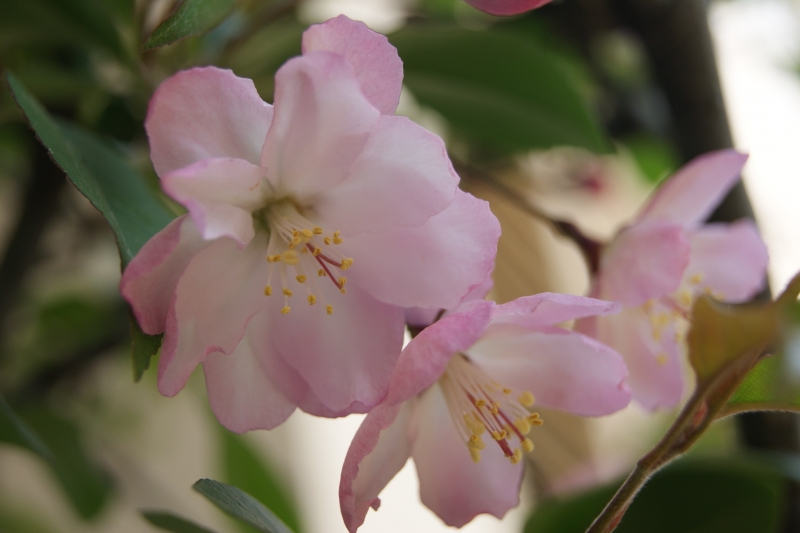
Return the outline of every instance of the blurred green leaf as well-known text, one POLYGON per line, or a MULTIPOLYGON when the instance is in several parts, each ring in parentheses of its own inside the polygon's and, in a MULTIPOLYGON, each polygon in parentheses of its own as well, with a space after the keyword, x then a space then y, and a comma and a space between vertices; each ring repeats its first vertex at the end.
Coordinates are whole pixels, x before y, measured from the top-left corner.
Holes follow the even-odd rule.
MULTIPOLYGON (((298 514, 289 496, 281 487, 274 474, 267 466, 254 452, 242 437, 219 426, 223 442, 222 451, 224 459, 224 469, 226 481, 251 495, 269 508, 280 519, 295 532, 300 533, 298 514)), ((248 526, 246 531, 253 531, 248 526)))
POLYGON ((14 412, 2 396, 0 396, 0 441, 10 442, 26 448, 37 454, 46 461, 52 464, 53 460, 53 454, 36 433, 18 416, 14 412))
POLYGON ((161 529, 175 533, 215 533, 213 530, 200 526, 190 521, 168 512, 162 511, 154 511, 142 511, 142 514, 149 523, 161 529))
POLYGON ((800 302, 790 302, 786 308, 781 321, 784 325, 782 349, 777 353, 763 359, 748 374, 728 402, 722 414, 750 410, 779 410, 800 412, 800 302))
POLYGON ((216 27, 233 10, 234 4, 233 0, 184 0, 175 12, 158 26, 142 46, 142 52, 170 44, 187 37, 201 35, 216 27))
MULTIPOLYGON (((644 487, 628 510, 615 533, 732 533, 775 532, 778 526, 784 480, 773 468, 766 468, 738 460, 702 461, 692 460, 675 463, 656 474, 644 487)), ((616 485, 593 490, 568 500, 543 502, 525 525, 525 533, 583 533, 615 492, 616 485)))
POLYGON ((156 355, 161 346, 163 335, 148 335, 143 332, 139 326, 135 318, 131 317, 132 356, 134 381, 138 382, 150 365, 151 358, 156 355))
MULTIPOLYGON (((108 501, 112 486, 111 481, 106 472, 90 459, 85 449, 78 429, 72 422, 57 415, 45 406, 37 405, 28 407, 19 412, 19 416, 41 440, 51 453, 51 459, 48 463, 65 492, 80 516, 86 519, 96 516, 108 501)), ((30 448, 30 443, 19 441, 19 435, 9 434, 0 422, 0 440, 30 448)))
POLYGON ((66 173, 71 182, 79 189, 106 218, 115 232, 123 264, 127 264, 145 242, 169 223, 173 216, 148 187, 143 177, 127 164, 124 154, 114 145, 77 126, 56 122, 10 71, 6 76, 15 98, 38 137, 51 153, 53 158, 66 173))
POLYGON ((130 55, 121 40, 114 21, 105 3, 91 0, 3 0, 0 5, 0 49, 20 44, 69 43, 103 47, 125 62, 130 59, 130 55))
POLYGON ((267 508, 250 495, 235 487, 209 479, 201 479, 194 484, 193 488, 208 499, 219 508, 231 516, 240 520, 264 533, 292 533, 289 528, 267 508))
POLYGON ((405 71, 404 83, 410 88, 420 103, 431 107, 443 115, 458 134, 505 154, 534 148, 545 148, 560 145, 580 146, 596 152, 607 152, 611 148, 592 113, 575 88, 557 56, 545 48, 515 34, 498 31, 472 31, 446 26, 408 27, 392 35, 389 39, 398 49, 405 71))
POLYGON ((40 522, 41 515, 34 511, 23 511, 17 508, 11 509, 7 507, 0 507, 0 530, 4 533, 55 533, 54 530, 40 522))
POLYGON ((647 181, 654 184, 659 182, 678 168, 679 164, 678 155, 670 144, 653 136, 643 135, 637 135, 621 140, 624 145, 630 152, 647 181))

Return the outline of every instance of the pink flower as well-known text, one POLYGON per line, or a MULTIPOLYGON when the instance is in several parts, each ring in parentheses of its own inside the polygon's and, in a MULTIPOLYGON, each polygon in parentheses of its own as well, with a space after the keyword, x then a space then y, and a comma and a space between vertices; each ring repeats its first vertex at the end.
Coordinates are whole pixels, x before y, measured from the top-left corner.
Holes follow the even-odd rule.
POLYGON ((378 494, 412 456, 417 468, 422 502, 450 526, 461 527, 480 513, 488 513, 500 518, 518 503, 523 470, 522 451, 532 451, 535 434, 528 431, 542 423, 539 415, 527 409, 534 404, 587 416, 605 415, 625 407, 631 398, 623 380, 627 373, 621 357, 611 349, 583 335, 560 328, 556 324, 577 318, 618 311, 618 304, 576 296, 541 293, 501 305, 481 300, 467 301, 422 332, 408 344, 401 355, 386 399, 369 413, 356 434, 345 459, 340 486, 340 504, 346 526, 353 533, 361 526, 370 507, 379 508, 378 494))
POLYGON ((551 0, 464 0, 469 4, 477 9, 496 16, 507 16, 520 14, 537 8, 548 3, 551 0))
POLYGON ((290 60, 276 74, 275 107, 261 101, 252 82, 211 66, 180 72, 164 82, 152 97, 146 123, 153 163, 166 192, 189 210, 147 243, 123 273, 121 289, 146 334, 165 332, 158 373, 159 391, 170 396, 179 392, 196 366, 202 361, 212 408, 222 424, 235 431, 275 427, 297 407, 325 417, 370 409, 386 395, 390 377, 402 347, 405 306, 446 307, 458 304, 463 295, 486 279, 494 257, 500 226, 485 203, 461 191, 441 139, 402 117, 394 117, 402 81, 402 63, 386 38, 343 16, 306 30, 303 39, 304 55, 290 60))
POLYGON ((689 163, 661 187, 645 206, 633 223, 622 229, 602 253, 599 272, 594 280, 590 294, 595 297, 622 302, 623 310, 618 315, 586 318, 575 327, 616 349, 625 359, 630 372, 628 381, 635 399, 648 409, 674 406, 681 398, 683 387, 681 357, 692 304, 699 294, 708 294, 720 300, 732 303, 746 301, 762 289, 768 260, 767 251, 752 221, 744 220, 729 224, 702 224, 737 180, 747 157, 730 149, 699 156, 689 163))

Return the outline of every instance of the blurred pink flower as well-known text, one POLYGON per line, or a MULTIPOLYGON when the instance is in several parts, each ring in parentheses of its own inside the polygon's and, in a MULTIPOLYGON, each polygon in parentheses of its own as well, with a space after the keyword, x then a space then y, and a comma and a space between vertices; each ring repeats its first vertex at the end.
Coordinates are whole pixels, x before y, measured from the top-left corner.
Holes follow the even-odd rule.
POLYGON ((507 16, 520 14, 537 8, 550 2, 550 0, 464 0, 469 4, 477 9, 496 16, 507 16))
POLYGON ((120 287, 146 334, 165 333, 158 373, 159 391, 170 396, 180 391, 195 367, 202 361, 212 409, 220 421, 234 432, 273 427, 285 420, 296 406, 319 416, 337 416, 370 408, 383 399, 402 344, 405 306, 446 307, 457 305, 464 294, 487 278, 494 258, 500 226, 486 203, 462 192, 441 139, 403 117, 394 116, 402 81, 402 63, 386 38, 343 16, 309 28, 303 36, 304 55, 290 60, 276 73, 275 108, 262 101, 251 81, 213 67, 185 70, 164 81, 152 98, 146 122, 152 160, 166 192, 189 210, 147 243, 124 272, 120 287))
POLYGON ((500 306, 485 300, 468 300, 416 336, 403 350, 392 378, 387 398, 367 415, 348 450, 341 477, 340 504, 346 527, 354 533, 363 523, 369 507, 379 508, 378 494, 412 456, 419 476, 421 501, 450 526, 461 527, 482 512, 499 517, 518 504, 523 468, 522 451, 533 451, 533 440, 527 436, 532 427, 542 424, 540 416, 526 409, 535 404, 590 417, 614 412, 626 406, 631 396, 623 382, 627 374, 621 355, 590 338, 555 326, 563 321, 617 311, 620 305, 578 296, 545 293, 521 298, 500 306))
POLYGON ((752 221, 744 220, 729 224, 703 224, 705 220, 737 181, 747 156, 730 149, 702 155, 690 162, 659 188, 632 224, 622 229, 602 253, 600 268, 590 291, 590 296, 622 302, 623 309, 618 315, 586 318, 578 322, 576 329, 590 335, 616 349, 624 357, 630 372, 628 383, 635 399, 648 409, 675 406, 680 399, 683 389, 682 352, 692 304, 698 296, 705 293, 723 301, 733 303, 745 301, 763 289, 768 259, 767 250, 752 221))

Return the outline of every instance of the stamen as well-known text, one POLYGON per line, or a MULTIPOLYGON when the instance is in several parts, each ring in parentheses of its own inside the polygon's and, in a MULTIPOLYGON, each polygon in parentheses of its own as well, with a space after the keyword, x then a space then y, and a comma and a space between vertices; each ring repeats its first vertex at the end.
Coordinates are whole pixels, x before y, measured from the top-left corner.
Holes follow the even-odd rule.
POLYGON ((333 308, 331 305, 327 305, 326 308, 326 312, 328 315, 332 315, 333 313, 333 308))
POLYGON ((525 407, 534 404, 534 395, 526 391, 514 396, 510 388, 501 386, 494 382, 478 367, 462 354, 456 354, 449 363, 439 382, 454 423, 469 451, 471 458, 477 463, 480 459, 480 453, 485 447, 481 436, 485 431, 489 434, 505 456, 515 465, 522 459, 522 451, 533 451, 533 442, 526 436, 533 425, 542 425, 538 413, 530 414, 525 407), (517 448, 511 449, 510 440, 516 440, 519 444, 517 448))
POLYGON ((308 301, 309 305, 314 305, 316 302, 316 296, 312 294, 309 294, 308 297, 308 301))
POLYGON ((304 275, 301 274, 296 276, 296 281, 297 279, 298 283, 305 283, 307 279, 305 275, 304 275))
POLYGON ((281 313, 285 315, 288 314, 289 314, 290 310, 291 310, 289 306, 285 306, 281 309, 281 313))
POLYGON ((266 285, 264 289, 264 292, 265 296, 271 296, 272 294, 272 289, 270 285, 266 285))

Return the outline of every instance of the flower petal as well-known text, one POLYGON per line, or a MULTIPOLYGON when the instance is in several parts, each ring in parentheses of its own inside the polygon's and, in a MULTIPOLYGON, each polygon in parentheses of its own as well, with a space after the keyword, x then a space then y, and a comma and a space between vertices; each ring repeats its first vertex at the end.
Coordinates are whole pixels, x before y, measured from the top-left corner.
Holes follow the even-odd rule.
POLYGON ((410 456, 411 447, 408 426, 414 410, 412 402, 389 406, 382 404, 374 408, 366 417, 359 428, 348 450, 342 470, 339 493, 341 511, 346 527, 353 533, 362 525, 370 507, 377 509, 381 502, 377 496, 388 483, 402 468, 410 456))
POLYGON ((445 210, 420 227, 410 228, 402 227, 378 234, 362 234, 349 239, 345 244, 355 261, 348 273, 354 282, 382 301, 405 307, 454 308, 471 289, 485 281, 491 270, 496 252, 496 246, 500 231, 499 223, 490 210, 487 203, 459 190, 453 203, 445 210))
POLYGON ((475 300, 467 303, 460 309, 426 328, 408 343, 397 361, 386 402, 392 404, 404 402, 421 392, 439 379, 451 357, 458 352, 466 350, 479 339, 488 323, 493 302, 475 300))
POLYGON ((263 289, 266 284, 268 271, 265 261, 266 243, 261 240, 253 239, 246 249, 238 249, 235 240, 221 239, 212 242, 192 259, 178 283, 176 293, 167 320, 166 332, 160 358, 158 382, 160 393, 172 397, 182 389, 194 368, 210 354, 217 351, 227 354, 232 353, 244 335, 247 321, 267 304, 263 289))
POLYGON ((304 55, 316 51, 327 51, 344 56, 345 60, 353 67, 363 93, 373 106, 385 115, 393 115, 398 104, 403 78, 403 66, 395 47, 391 45, 386 37, 371 30, 362 22, 351 20, 342 14, 321 24, 313 25, 304 32, 302 46, 304 55))
POLYGON ((730 224, 714 224, 706 225, 691 234, 691 255, 684 279, 684 283, 696 291, 710 290, 712 294, 727 302, 736 303, 748 300, 763 288, 766 280, 766 270, 768 262, 768 252, 753 222, 748 219, 730 224), (695 278, 701 278, 695 283, 691 283, 695 278))
POLYGON ((334 188, 326 192, 314 203, 314 207, 326 224, 341 231, 348 238, 363 232, 382 233, 395 226, 420 226, 433 216, 443 211, 454 201, 459 179, 452 167, 442 140, 404 117, 381 116, 378 121, 361 153, 349 169, 347 179, 334 188))
POLYGON ((674 407, 680 400, 683 390, 683 376, 680 353, 674 324, 667 324, 656 342, 649 324, 639 309, 626 308, 617 315, 595 317, 596 339, 618 351, 625 361, 629 374, 626 382, 631 391, 633 398, 648 410, 674 407))
POLYGON ((227 157, 242 159, 254 164, 259 164, 261 150, 272 120, 272 107, 259 97, 252 80, 236 77, 232 71, 209 67, 191 69, 179 72, 162 83, 155 92, 151 100, 145 124, 149 139, 152 159, 156 171, 161 177, 169 172, 208 158, 227 157))
POLYGON ((537 8, 548 3, 551 0, 464 0, 477 9, 496 16, 507 16, 520 14, 537 8))
POLYGON ((510 302, 496 306, 492 311, 492 326, 514 324, 526 327, 547 326, 554 325, 559 323, 591 316, 608 314, 618 312, 621 307, 618 303, 573 295, 553 293, 540 293, 540 294, 519 298, 510 302))
POLYGON ((688 163, 660 187, 644 208, 639 216, 639 220, 663 220, 684 225, 693 225, 703 222, 738 180, 748 156, 733 150, 721 150, 699 156, 688 163))
POLYGON ((241 159, 218 158, 203 160, 189 166, 167 173, 162 180, 162 185, 166 193, 189 210, 193 220, 204 239, 211 240, 221 237, 231 237, 244 246, 254 237, 253 221, 250 213, 263 203, 264 169, 241 159))
MULTIPOLYGON (((322 404, 336 413, 344 410, 356 401, 370 408, 379 403, 387 393, 392 372, 402 348, 404 328, 402 309, 375 300, 368 294, 348 284, 347 294, 341 294, 331 285, 332 291, 326 286, 321 287, 325 302, 333 306, 333 315, 327 315, 322 304, 311 306, 303 299, 292 305, 290 313, 276 318, 269 326, 273 341, 285 363, 296 370, 322 404)), ((292 290, 302 298, 302 286, 292 290)))
POLYGON ((279 194, 289 194, 302 203, 311 200, 315 194, 334 187, 346 177, 348 169, 363 148, 380 114, 362 93, 352 68, 342 56, 326 52, 314 52, 307 55, 289 60, 276 72, 275 115, 261 154, 262 166, 268 169, 271 182, 277 184, 279 194))
POLYGON ((496 381, 517 391, 531 391, 536 399, 537 405, 566 411, 583 416, 598 416, 612 413, 626 406, 630 400, 630 393, 624 383, 627 373, 622 357, 612 349, 581 334, 550 326, 536 331, 520 328, 515 331, 506 330, 502 334, 486 336, 465 352, 496 381))
POLYGON ((130 262, 123 273, 120 283, 120 292, 130 304, 140 326, 145 333, 154 335, 165 332, 169 309, 174 296, 178 282, 192 258, 201 250, 209 244, 201 238, 194 224, 187 214, 174 220, 165 228, 150 239, 130 262))
POLYGON ((518 504, 524 461, 513 465, 503 455, 499 447, 489 441, 481 454, 481 461, 477 464, 472 461, 466 444, 460 439, 439 387, 435 385, 423 395, 417 408, 418 426, 412 452, 420 483, 420 495, 422 502, 442 519, 449 526, 460 527, 472 520, 477 514, 488 513, 501 519, 507 511, 518 504))
POLYGON ((427 308, 413 307, 405 309, 405 320, 407 325, 414 327, 424 327, 433 323, 439 316, 446 316, 461 308, 462 305, 474 300, 483 300, 487 295, 493 286, 493 280, 491 276, 482 283, 474 287, 463 297, 460 305, 456 309, 445 311, 447 310, 436 308, 427 308))
POLYGON ((600 275, 597 281, 601 287, 599 294, 604 298, 619 301, 628 306, 637 306, 652 298, 657 298, 677 290, 689 261, 690 244, 681 226, 663 222, 650 222, 631 226, 622 230, 602 257, 600 275))
POLYGON ((217 352, 209 354, 203 362, 203 367, 210 405, 215 415, 222 425, 234 432, 241 433, 256 429, 272 429, 286 420, 295 409, 296 405, 284 396, 259 361, 265 351, 251 340, 253 331, 262 327, 261 320, 263 313, 258 315, 248 324, 248 332, 233 352, 227 355, 217 352))

